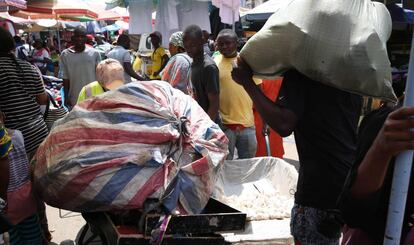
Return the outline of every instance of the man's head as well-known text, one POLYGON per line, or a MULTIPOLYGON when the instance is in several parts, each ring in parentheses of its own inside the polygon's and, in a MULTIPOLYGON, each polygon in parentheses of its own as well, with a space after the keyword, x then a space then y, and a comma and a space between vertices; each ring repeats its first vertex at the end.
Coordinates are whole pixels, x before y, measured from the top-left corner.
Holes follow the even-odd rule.
POLYGON ((183 42, 183 32, 176 32, 172 34, 169 41, 169 49, 171 56, 173 56, 178 53, 182 53, 186 51, 185 50, 183 42))
POLYGON ((100 45, 104 44, 105 40, 105 37, 104 36, 100 34, 96 34, 95 36, 95 40, 98 45, 100 45))
POLYGON ((125 34, 121 34, 121 36, 120 34, 117 40, 117 45, 124 47, 125 49, 129 49, 130 47, 130 40, 129 36, 125 34))
POLYGON ((81 26, 79 26, 75 28, 73 37, 72 39, 75 50, 75 51, 80 52, 81 52, 85 49, 85 45, 87 41, 86 32, 86 31, 85 27, 81 26))
POLYGON ((220 53, 225 57, 227 58, 231 58, 237 56, 237 39, 238 41, 237 35, 233 30, 229 29, 223 29, 218 35, 216 41, 217 48, 220 53))
POLYGON ((204 52, 203 45, 203 38, 202 31, 200 27, 196 25, 190 25, 185 29, 183 37, 183 41, 185 49, 190 57, 195 58, 199 57, 203 57, 204 52))
POLYGON ((151 40, 152 45, 156 48, 160 47, 161 46, 162 38, 162 34, 160 32, 156 31, 150 34, 151 40))
POLYGON ((208 31, 204 30, 202 31, 203 35, 203 41, 204 43, 208 43, 209 37, 210 37, 210 33, 208 31))
POLYGON ((96 75, 97 79, 101 86, 109 90, 113 90, 123 85, 124 83, 124 71, 123 67, 120 62, 114 59, 107 59, 102 61, 98 64, 98 65, 96 69, 96 75))
POLYGON ((14 50, 16 46, 13 38, 10 32, 7 30, 1 27, 0 28, 0 53, 10 53, 10 51, 14 50))
POLYGON ((33 46, 35 49, 41 49, 43 46, 43 44, 41 40, 35 40, 33 46))
POLYGON ((89 34, 87 34, 86 37, 87 40, 86 43, 92 46, 96 45, 95 44, 95 39, 93 35, 89 34))
POLYGON ((16 35, 16 36, 13 37, 14 41, 16 44, 16 45, 21 44, 23 44, 23 41, 21 37, 16 35))

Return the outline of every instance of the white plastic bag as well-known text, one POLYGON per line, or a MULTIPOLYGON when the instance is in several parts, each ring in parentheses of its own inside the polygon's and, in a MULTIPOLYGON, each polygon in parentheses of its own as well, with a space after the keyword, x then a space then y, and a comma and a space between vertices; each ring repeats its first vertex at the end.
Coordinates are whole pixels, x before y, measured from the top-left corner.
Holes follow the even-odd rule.
POLYGON ((383 4, 366 0, 287 0, 269 19, 263 28, 247 42, 240 55, 252 68, 256 76, 263 78, 273 78, 290 69, 295 69, 312 79, 343 90, 390 101, 397 101, 391 86, 391 68, 388 58, 385 44, 391 33, 392 25, 390 14, 383 4))

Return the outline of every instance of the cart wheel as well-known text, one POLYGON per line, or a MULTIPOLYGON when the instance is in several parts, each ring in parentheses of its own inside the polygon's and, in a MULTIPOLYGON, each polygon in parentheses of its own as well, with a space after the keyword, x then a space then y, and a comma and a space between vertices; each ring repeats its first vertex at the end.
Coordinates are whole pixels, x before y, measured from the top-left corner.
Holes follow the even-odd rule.
POLYGON ((100 244, 105 245, 110 245, 107 239, 103 233, 95 230, 87 223, 81 230, 77 243, 78 245, 82 245, 97 244, 97 242, 100 242, 100 244), (99 240, 96 239, 98 238, 99 240))

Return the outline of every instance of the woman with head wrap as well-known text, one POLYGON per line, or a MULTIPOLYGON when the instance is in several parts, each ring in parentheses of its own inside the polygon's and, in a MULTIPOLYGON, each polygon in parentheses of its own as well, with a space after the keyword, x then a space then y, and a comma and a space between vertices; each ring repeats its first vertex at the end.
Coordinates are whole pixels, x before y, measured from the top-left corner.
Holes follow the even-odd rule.
POLYGON ((192 59, 186 54, 183 43, 183 32, 176 32, 171 35, 169 42, 169 49, 171 56, 169 61, 166 66, 161 73, 161 79, 170 83, 173 87, 178 89, 187 94, 191 94, 192 88, 191 90, 190 75, 192 59))

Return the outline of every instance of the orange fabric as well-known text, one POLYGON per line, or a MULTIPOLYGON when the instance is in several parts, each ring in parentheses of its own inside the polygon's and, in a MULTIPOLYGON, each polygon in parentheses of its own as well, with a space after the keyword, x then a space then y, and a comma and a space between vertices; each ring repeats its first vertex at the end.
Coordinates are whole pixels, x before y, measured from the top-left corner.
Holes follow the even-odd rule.
MULTIPOLYGON (((267 156, 265 139, 262 133, 263 123, 261 118, 258 112, 254 109, 254 115, 255 121, 257 144, 257 149, 256 156, 258 157, 263 156, 267 156)), ((274 80, 262 80, 262 89, 266 96, 273 101, 275 101, 278 95, 282 82, 282 78, 274 80)), ((284 154, 283 141, 282 137, 280 136, 274 131, 270 128, 270 137, 271 155, 275 157, 282 158, 284 154)))

